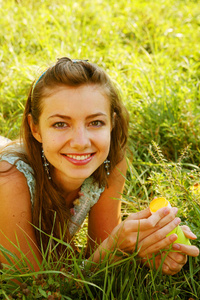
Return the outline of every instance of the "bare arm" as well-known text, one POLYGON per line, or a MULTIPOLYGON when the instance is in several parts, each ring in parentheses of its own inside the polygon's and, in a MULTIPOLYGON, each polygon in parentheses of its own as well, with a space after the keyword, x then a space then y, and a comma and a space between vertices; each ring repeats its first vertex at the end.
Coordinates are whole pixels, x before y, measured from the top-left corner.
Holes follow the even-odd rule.
MULTIPOLYGON (((33 227, 30 223, 32 222, 31 206, 30 195, 26 180, 23 174, 14 167, 9 171, 0 175, 0 243, 2 246, 18 256, 19 257, 21 256, 20 252, 9 242, 9 240, 13 243, 18 246, 18 242, 19 243, 21 251, 25 254, 28 260, 32 263, 35 270, 38 270, 38 265, 34 257, 29 248, 27 241, 29 242, 40 263, 42 260, 41 256, 37 247, 36 239, 33 227)), ((11 166, 5 162, 0 162, 0 170, 6 170, 11 166)), ((5 258, 0 252, 0 261, 4 263, 8 263, 5 258)))
MULTIPOLYGON (((153 215, 151 215, 148 209, 135 214, 131 214, 128 218, 116 226, 111 233, 100 245, 92 255, 89 259, 98 263, 104 258, 109 251, 119 250, 122 252, 132 253, 135 251, 139 250, 139 257, 141 253, 150 254, 158 252, 160 250, 165 248, 175 241, 177 237, 174 233, 168 237, 166 237, 166 234, 173 230, 180 222, 180 218, 175 218, 176 211, 174 209, 164 208, 159 210, 153 215)), ((112 257, 113 260, 118 259, 118 257, 112 257)))
POLYGON ((173 222, 176 213, 168 211, 169 217, 164 219, 164 215, 157 220, 161 222, 156 226, 151 224, 153 218, 154 223, 157 217, 150 218, 151 214, 149 210, 130 215, 125 221, 121 223, 121 194, 122 194, 125 181, 125 177, 127 166, 124 158, 116 167, 109 177, 109 187, 105 189, 96 205, 91 210, 89 218, 88 232, 89 236, 89 249, 88 254, 100 245, 99 247, 92 256, 92 260, 97 261, 105 255, 107 250, 113 250, 117 248, 123 251, 132 252, 134 251, 137 238, 138 228, 140 222, 145 222, 145 227, 140 235, 141 241, 145 237, 145 241, 144 246, 140 249, 147 252, 147 248, 150 248, 150 254, 169 245, 176 239, 176 235, 172 235, 173 241, 169 239, 164 239, 166 235, 171 230, 167 231, 168 227, 173 228, 177 227, 173 222), (158 229, 164 226, 171 221, 171 227, 169 226, 160 233, 158 229), (153 244, 152 239, 152 235, 155 231, 153 242, 157 244, 152 249, 151 245, 153 244), (124 240, 123 243, 118 242, 124 240))
POLYGON ((97 203, 92 208, 89 217, 88 231, 89 237, 89 246, 94 250, 95 243, 99 244, 107 238, 115 227, 121 222, 121 195, 123 191, 124 186, 127 167, 125 157, 115 168, 111 174, 110 174, 108 182, 108 186, 102 194, 99 199, 97 203))
MULTIPOLYGON (((114 173, 110 175, 109 188, 104 191, 98 202, 91 211, 89 221, 89 243, 94 250, 95 240, 99 246, 93 254, 90 259, 97 262, 106 255, 107 251, 113 250, 117 248, 120 250, 130 252, 134 251, 137 237, 137 232, 139 224, 136 220, 140 221, 145 222, 145 228, 140 228, 140 236, 138 248, 140 248, 139 255, 141 257, 152 256, 152 253, 156 253, 160 250, 169 247, 178 237, 174 234, 166 238, 166 234, 170 232, 170 228, 175 228, 180 221, 180 219, 175 218, 177 210, 168 211, 169 216, 161 215, 157 225, 152 226, 151 220, 149 224, 151 214, 148 209, 132 215, 125 220, 125 222, 121 223, 120 211, 121 207, 120 200, 116 200, 116 198, 121 198, 120 194, 122 193, 125 180, 124 178, 117 169, 119 168, 124 176, 126 172, 126 164, 124 159, 117 167, 114 173), (118 243, 123 236, 123 243, 118 243)), ((172 253, 167 256, 163 265, 163 272, 167 274, 174 274, 178 272, 187 261, 187 257, 179 253, 172 253)), ((193 246, 187 246, 187 249, 183 249, 185 254, 193 256, 197 256, 199 252, 198 248, 193 246)), ((158 268, 161 263, 161 257, 157 256, 156 261, 156 267, 158 268)))

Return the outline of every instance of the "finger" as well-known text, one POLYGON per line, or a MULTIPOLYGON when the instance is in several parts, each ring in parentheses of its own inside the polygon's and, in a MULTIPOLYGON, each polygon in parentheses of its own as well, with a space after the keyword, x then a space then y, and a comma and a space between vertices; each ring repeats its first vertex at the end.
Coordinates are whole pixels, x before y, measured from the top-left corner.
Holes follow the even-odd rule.
MULTIPOLYGON (((147 254, 154 253, 158 252, 158 251, 168 247, 171 244, 176 241, 178 237, 177 236, 176 234, 173 234, 167 237, 166 236, 169 232, 173 230, 179 224, 181 220, 179 218, 175 218, 175 219, 164 227, 147 236, 142 240, 139 243, 138 248, 142 247, 141 248, 141 252, 147 254)), ((144 234, 143 231, 140 236, 141 239, 144 234)))
MULTIPOLYGON (((155 228, 155 230, 164 226, 174 219, 176 214, 177 214, 178 210, 177 208, 170 208, 166 207, 160 209, 156 212, 153 214, 151 214, 149 208, 137 213, 132 214, 125 220, 140 220, 140 226, 144 226, 145 227, 140 227, 141 230, 146 230, 150 229, 155 228), (148 222, 147 222, 143 220, 148 220, 148 222), (145 217, 150 216, 147 218, 145 217)), ((150 231, 149 235, 151 233, 150 231)))
MULTIPOLYGON (((161 219, 166 217, 166 216, 170 214, 170 208, 166 207, 159 210, 153 214, 151 215, 146 219, 139 219, 135 221, 140 222, 138 223, 140 227, 140 230, 147 230, 155 227, 161 219)), ((125 220, 132 221, 130 220, 134 221, 135 219, 133 218, 135 218, 134 214, 132 214, 125 220)), ((169 216, 165 222, 166 223, 171 222, 169 221, 173 218, 171 214, 170 218, 169 216)))
POLYGON ((142 259, 142 263, 149 267, 150 268, 156 268, 156 271, 161 265, 162 271, 163 273, 167 275, 173 275, 180 271, 183 266, 183 264, 177 264, 173 262, 172 264, 171 260, 166 256, 166 252, 162 252, 162 255, 156 255, 156 257, 150 255, 146 257, 148 258, 142 259), (171 265, 171 269, 170 267, 171 265))
POLYGON ((113 235, 117 233, 117 237, 124 236, 124 237, 121 241, 123 244, 126 240, 126 250, 131 251, 136 251, 134 246, 138 238, 139 245, 138 243, 138 249, 146 249, 149 247, 151 248, 145 253, 152 253, 162 249, 174 242, 177 238, 177 234, 173 234, 166 238, 166 235, 176 227, 180 223, 180 219, 177 218, 171 222, 164 227, 159 230, 152 229, 153 233, 146 229, 149 228, 153 228, 152 224, 149 219, 135 220, 126 220, 117 227, 119 227, 113 235))
POLYGON ((191 231, 189 227, 187 225, 186 225, 179 226, 182 228, 182 230, 187 231, 191 231))
POLYGON ((174 261, 177 263, 181 265, 184 265, 187 261, 187 255, 183 254, 179 252, 171 252, 171 251, 168 253, 167 260, 174 261))
POLYGON ((152 228, 148 229, 147 234, 148 235, 152 234, 152 233, 157 231, 160 228, 162 228, 175 219, 175 216, 178 210, 175 208, 173 208, 169 211, 171 212, 164 217, 152 228))
POLYGON ((147 208, 143 210, 132 214, 128 217, 127 216, 127 220, 134 220, 145 219, 151 216, 151 213, 149 208, 147 208))
POLYGON ((174 275, 178 273, 181 269, 181 267, 179 270, 175 271, 173 271, 170 269, 169 268, 167 265, 163 264, 162 271, 163 274, 168 275, 174 275))
POLYGON ((193 239, 191 240, 197 239, 197 237, 190 229, 187 225, 182 225, 184 226, 180 226, 182 230, 183 231, 185 236, 190 239, 193 239))
POLYGON ((175 207, 174 207, 170 209, 170 213, 168 214, 158 222, 157 227, 161 228, 163 227, 174 219, 175 219, 176 213, 177 215, 178 209, 175 207))
POLYGON ((190 245, 178 244, 174 243, 176 244, 173 244, 172 248, 175 250, 181 251, 180 252, 190 256, 197 257, 199 254, 199 250, 196 246, 190 245))
POLYGON ((183 265, 179 265, 175 263, 173 267, 171 269, 167 264, 163 263, 162 268, 162 272, 167 275, 174 275, 176 274, 182 269, 183 265))
MULTIPOLYGON (((185 264, 187 261, 187 256, 179 253, 173 253, 169 252, 167 256, 166 256, 162 267, 163 273, 173 275, 179 272, 185 264)), ((165 253, 163 253, 160 255, 164 258, 165 253)))
MULTIPOLYGON (((166 249, 168 249, 171 244, 176 241, 177 237, 176 233, 171 235, 165 238, 160 240, 161 241, 156 241, 156 242, 150 245, 149 244, 149 237, 145 239, 138 245, 138 249, 141 249, 138 254, 140 257, 144 257, 147 255, 154 253, 156 254, 157 253, 161 250, 166 249)), ((151 236, 150 238, 152 241, 153 243, 153 239, 151 236)))
POLYGON ((178 254, 182 256, 178 258, 178 261, 172 259, 169 255, 169 253, 166 257, 166 252, 162 252, 161 254, 157 255, 154 257, 153 255, 149 255, 141 260, 143 264, 144 264, 150 268, 154 268, 154 266, 157 270, 161 265, 162 271, 163 273, 167 275, 173 275, 180 271, 182 267, 183 267, 187 260, 187 257, 184 255, 178 254), (184 256, 184 260, 183 258, 184 256))

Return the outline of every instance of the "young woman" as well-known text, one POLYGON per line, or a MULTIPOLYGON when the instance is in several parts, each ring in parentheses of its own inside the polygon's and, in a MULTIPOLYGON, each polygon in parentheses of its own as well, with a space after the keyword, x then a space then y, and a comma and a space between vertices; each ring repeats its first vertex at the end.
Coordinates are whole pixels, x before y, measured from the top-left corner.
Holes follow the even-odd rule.
MULTIPOLYGON (((63 57, 54 65, 46 70, 33 85, 27 100, 23 120, 21 141, 8 146, 2 151, 0 159, 0 245, 21 256, 14 244, 19 245, 21 250, 31 262, 37 271, 39 266, 28 244, 30 244, 39 262, 42 263, 41 248, 47 249, 49 240, 48 235, 69 242, 74 237, 89 212, 88 229, 88 247, 91 261, 99 263, 108 251, 118 250, 131 253, 135 250, 138 237, 138 254, 143 261, 147 260, 152 254, 170 246, 178 237, 174 234, 168 237, 165 236, 180 223, 180 219, 176 217, 177 209, 164 208, 152 215, 148 209, 135 214, 131 214, 125 221, 121 222, 120 210, 121 206, 120 200, 125 180, 126 168, 125 154, 128 131, 128 114, 120 99, 118 94, 107 74, 97 66, 87 61, 79 60, 73 60, 63 57), (44 233, 35 229, 40 228, 44 233)), ((195 246, 173 244, 173 248, 181 252, 170 252, 166 258, 162 267, 165 274, 173 274, 179 271, 186 262, 186 255, 197 256, 199 252, 195 246)), ((56 249, 58 255, 62 255, 67 250, 59 244, 56 249)), ((188 227, 184 227, 187 238, 195 239, 188 227)), ((161 264, 161 255, 156 255, 156 268, 161 264)), ((0 262, 5 263, 6 259, 0 254, 0 262)))

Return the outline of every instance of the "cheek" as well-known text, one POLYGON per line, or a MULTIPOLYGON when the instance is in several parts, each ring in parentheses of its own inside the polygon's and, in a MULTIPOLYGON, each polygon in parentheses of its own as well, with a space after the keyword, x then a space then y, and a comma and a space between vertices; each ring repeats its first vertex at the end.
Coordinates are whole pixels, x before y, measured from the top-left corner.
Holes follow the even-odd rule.
POLYGON ((57 140, 51 136, 47 135, 45 135, 42 140, 43 149, 46 154, 46 155, 54 153, 57 149, 58 151, 59 144, 57 140))
POLYGON ((108 153, 110 148, 111 135, 109 131, 109 134, 107 131, 106 133, 101 135, 97 138, 97 142, 102 151, 104 151, 108 153))
POLYGON ((43 132, 42 137, 42 142, 44 146, 45 147, 49 147, 47 148, 53 149, 57 147, 61 144, 64 139, 63 135, 59 134, 56 134, 50 130, 45 130, 47 131, 43 132))

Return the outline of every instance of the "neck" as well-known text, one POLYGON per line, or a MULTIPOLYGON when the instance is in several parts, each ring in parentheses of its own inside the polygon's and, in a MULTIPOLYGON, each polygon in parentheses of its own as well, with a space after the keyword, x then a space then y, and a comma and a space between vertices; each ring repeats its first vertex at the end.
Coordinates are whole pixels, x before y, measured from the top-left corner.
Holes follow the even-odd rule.
POLYGON ((73 191, 68 193, 65 197, 66 205, 68 209, 72 208, 73 206, 73 204, 74 200, 78 198, 79 197, 78 193, 80 190, 80 188, 77 189, 73 191))
POLYGON ((69 178, 66 179, 64 176, 60 176, 60 174, 53 173, 52 180, 55 182, 62 193, 64 198, 66 199, 66 205, 70 207, 72 203, 78 196, 78 192, 79 192, 84 181, 85 180, 80 179, 74 180, 75 179, 69 180, 69 178))

